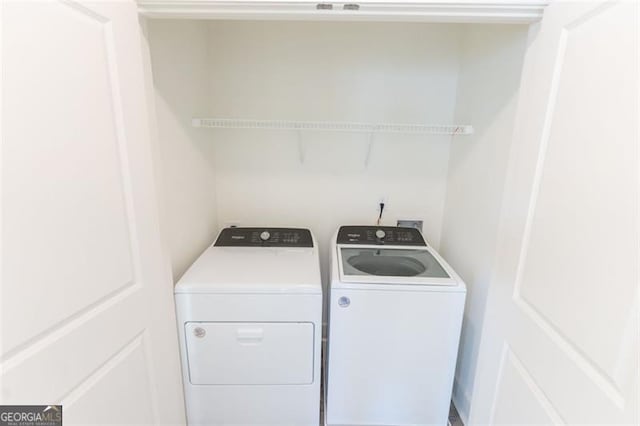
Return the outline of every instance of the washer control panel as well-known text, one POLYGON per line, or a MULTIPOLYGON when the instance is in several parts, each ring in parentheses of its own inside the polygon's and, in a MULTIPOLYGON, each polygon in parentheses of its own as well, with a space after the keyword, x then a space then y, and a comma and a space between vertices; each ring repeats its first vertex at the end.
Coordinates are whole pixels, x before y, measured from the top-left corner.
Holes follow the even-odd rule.
POLYGON ((313 247, 313 241, 311 233, 308 229, 298 228, 258 228, 236 227, 232 227, 223 229, 213 246, 244 247, 313 247))
POLYGON ((381 244, 394 245, 401 246, 405 245, 410 246, 427 246, 419 230, 411 228, 380 226, 341 226, 338 232, 337 241, 338 244, 366 244, 370 245, 381 244))

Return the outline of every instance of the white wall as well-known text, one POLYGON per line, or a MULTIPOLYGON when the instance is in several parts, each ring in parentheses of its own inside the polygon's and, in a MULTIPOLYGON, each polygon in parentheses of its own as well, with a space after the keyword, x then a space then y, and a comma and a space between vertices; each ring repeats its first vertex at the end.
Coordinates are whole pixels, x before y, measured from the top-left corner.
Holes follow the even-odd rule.
POLYGON ((311 227, 319 241, 325 284, 328 270, 329 239, 340 224, 374 223, 381 198, 387 202, 383 223, 393 225, 400 218, 425 220, 425 236, 446 257, 468 284, 468 299, 454 397, 462 416, 468 415, 488 282, 494 255, 495 237, 526 32, 525 27, 400 24, 293 22, 152 21, 151 32, 167 202, 175 277, 179 276, 213 238, 218 228, 231 224, 311 227), (369 164, 365 166, 367 135, 302 132, 304 161, 300 160, 297 133, 288 131, 191 129, 190 118, 198 116, 270 119, 474 124, 477 133, 471 137, 408 135, 376 135, 369 164))
MULTIPOLYGON (((428 123, 452 123, 458 70, 460 27, 448 25, 292 22, 214 22, 210 23, 209 42, 211 116, 271 119, 428 123)), ((386 199, 384 224, 395 225, 397 218, 421 219, 425 221, 425 235, 433 245, 438 246, 443 216, 450 137, 417 135, 376 135, 368 167, 364 166, 367 135, 305 132, 302 136, 306 150, 304 163, 300 162, 296 132, 200 129, 213 145, 216 179, 217 215, 220 224, 305 226, 312 229, 319 241, 325 277, 330 237, 340 224, 374 224, 379 201, 386 199)))
POLYGON ((178 279, 215 236, 216 228, 215 195, 215 182, 212 147, 207 135, 195 131, 190 125, 190 116, 207 113, 210 102, 207 89, 209 81, 207 54, 207 23, 199 21, 178 21, 148 20, 148 34, 151 53, 155 91, 155 106, 159 137, 158 137, 160 161, 156 166, 160 167, 158 186, 161 192, 163 229, 170 253, 174 279, 178 279))
POLYGON ((454 388, 454 403, 466 424, 469 413, 486 300, 494 260, 497 230, 517 97, 527 33, 527 27, 511 26, 469 26, 464 40, 455 116, 455 121, 473 123, 476 133, 470 137, 454 137, 451 146, 447 194, 441 240, 441 253, 467 283, 467 301, 454 388))

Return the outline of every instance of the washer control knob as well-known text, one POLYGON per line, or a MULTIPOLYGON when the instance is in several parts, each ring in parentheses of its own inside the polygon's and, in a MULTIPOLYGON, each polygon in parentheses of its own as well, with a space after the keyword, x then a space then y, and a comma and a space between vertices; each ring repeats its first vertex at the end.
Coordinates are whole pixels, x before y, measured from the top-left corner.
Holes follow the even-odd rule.
POLYGON ((271 235, 270 234, 268 231, 263 231, 260 235, 261 240, 265 241, 269 240, 271 235))
POLYGON ((376 230, 375 234, 378 239, 382 239, 385 238, 386 234, 384 230, 380 229, 379 229, 377 230, 376 230))

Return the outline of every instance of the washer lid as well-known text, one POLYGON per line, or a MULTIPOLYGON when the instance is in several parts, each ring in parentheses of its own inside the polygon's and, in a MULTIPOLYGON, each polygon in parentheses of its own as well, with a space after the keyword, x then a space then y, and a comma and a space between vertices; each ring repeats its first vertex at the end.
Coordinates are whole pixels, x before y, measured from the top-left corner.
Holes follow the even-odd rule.
POLYGON ((299 293, 322 294, 318 253, 315 248, 239 247, 221 247, 211 246, 202 254, 177 283, 174 293, 237 293, 260 294, 268 293, 285 294, 299 293))

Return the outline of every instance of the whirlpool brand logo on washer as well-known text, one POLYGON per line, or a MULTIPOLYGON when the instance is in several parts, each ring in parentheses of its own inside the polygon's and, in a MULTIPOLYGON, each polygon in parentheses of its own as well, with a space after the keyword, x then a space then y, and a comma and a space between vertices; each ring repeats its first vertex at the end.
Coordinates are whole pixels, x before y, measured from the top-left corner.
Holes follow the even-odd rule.
POLYGON ((0 407, 0 426, 62 426, 62 405, 4 405, 0 407))

